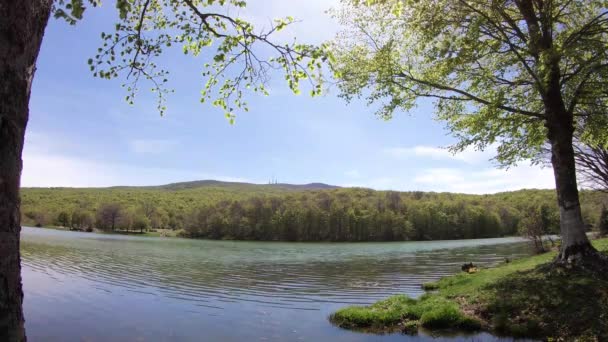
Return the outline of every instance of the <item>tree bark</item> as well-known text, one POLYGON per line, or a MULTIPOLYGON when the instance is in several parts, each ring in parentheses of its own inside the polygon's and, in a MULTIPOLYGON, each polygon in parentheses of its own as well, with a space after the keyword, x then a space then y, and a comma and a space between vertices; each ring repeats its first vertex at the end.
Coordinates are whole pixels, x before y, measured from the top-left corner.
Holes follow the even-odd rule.
POLYGON ((29 102, 31 85, 35 70, 35 65, 45 29, 51 10, 52 0, 0 0, 0 212, 0 341, 26 341, 22 306, 23 294, 21 285, 20 262, 20 200, 19 193, 22 164, 21 158, 25 132, 29 113, 29 102))
POLYGON ((551 160, 555 177, 557 197, 560 214, 560 230, 562 241, 558 261, 565 262, 573 262, 590 257, 597 256, 597 252, 591 245, 585 233, 585 225, 582 217, 577 184, 574 152, 573 145, 573 136, 574 130, 572 113, 566 111, 560 94, 548 94, 546 107, 548 136, 551 146, 551 160))

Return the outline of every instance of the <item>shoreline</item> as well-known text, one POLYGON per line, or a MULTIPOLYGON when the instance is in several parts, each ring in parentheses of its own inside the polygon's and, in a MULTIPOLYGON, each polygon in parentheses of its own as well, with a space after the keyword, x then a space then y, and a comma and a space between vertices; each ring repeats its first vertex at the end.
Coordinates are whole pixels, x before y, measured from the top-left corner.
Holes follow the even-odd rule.
MULTIPOLYGON (((416 300, 403 295, 396 295, 367 306, 352 306, 340 309, 329 316, 330 323, 342 328, 371 333, 401 333, 415 335, 419 329, 429 330, 440 335, 447 331, 484 331, 500 336, 521 338, 601 340, 608 340, 608 326, 604 323, 608 313, 608 274, 592 274, 579 270, 569 270, 551 266, 550 262, 557 253, 549 252, 543 254, 522 258, 490 268, 482 269, 472 274, 462 273, 442 278, 436 282, 423 284, 426 293, 416 300)), ((597 249, 608 254, 608 238, 591 241, 597 249)))
POLYGON ((81 230, 73 230, 66 227, 54 226, 35 226, 22 224, 21 227, 27 227, 33 229, 45 229, 69 232, 75 232, 91 234, 110 235, 119 235, 141 237, 182 238, 180 239, 215 241, 234 241, 257 242, 301 243, 351 243, 356 244, 373 243, 392 244, 408 242, 433 242, 456 241, 488 240, 513 238, 519 240, 514 242, 530 242, 525 238, 517 235, 513 235, 494 237, 488 237, 453 239, 421 240, 404 240, 394 241, 396 240, 384 241, 373 240, 367 241, 353 241, 313 240, 297 240, 293 241, 287 240, 275 240, 235 239, 226 238, 218 239, 203 238, 197 237, 179 236, 182 230, 160 229, 153 231, 147 231, 142 233, 138 231, 126 231, 122 230, 108 231, 95 228, 91 231, 81 230))
POLYGON ((121 230, 111 231, 106 231, 95 228, 91 231, 72 229, 66 227, 54 226, 43 226, 39 227, 27 225, 22 225, 21 228, 25 227, 33 229, 45 229, 68 232, 73 232, 90 234, 109 235, 119 235, 139 237, 157 237, 178 238, 176 237, 184 238, 177 235, 178 231, 166 230, 160 230, 142 232, 136 231, 125 231, 121 230))

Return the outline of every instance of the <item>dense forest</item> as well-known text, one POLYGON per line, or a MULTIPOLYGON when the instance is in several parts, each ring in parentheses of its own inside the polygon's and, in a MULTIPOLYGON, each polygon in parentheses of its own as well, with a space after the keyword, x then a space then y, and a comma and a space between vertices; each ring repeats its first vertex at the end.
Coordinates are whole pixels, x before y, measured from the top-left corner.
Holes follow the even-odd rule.
MULTIPOLYGON (((559 222, 554 190, 524 190, 487 195, 472 195, 447 193, 378 191, 361 188, 341 188, 320 184, 298 185, 278 184, 262 185, 208 181, 200 181, 153 187, 75 188, 22 188, 22 211, 24 225, 39 226, 59 226, 77 230, 142 231, 161 229, 175 230, 183 237, 218 239, 303 241, 391 241, 480 238, 517 235, 525 222, 544 222, 543 232, 557 232, 559 222)), ((583 213, 590 227, 596 225, 602 208, 608 200, 606 194, 593 191, 582 191, 583 213)))

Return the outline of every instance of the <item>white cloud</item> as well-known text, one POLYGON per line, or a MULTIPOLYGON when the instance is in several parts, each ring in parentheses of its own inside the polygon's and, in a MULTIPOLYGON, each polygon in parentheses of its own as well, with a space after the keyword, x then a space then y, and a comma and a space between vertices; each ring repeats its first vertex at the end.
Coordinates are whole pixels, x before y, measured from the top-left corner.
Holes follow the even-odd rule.
POLYGON ((82 160, 72 159, 65 157, 34 153, 24 153, 23 159, 24 164, 21 181, 21 185, 25 187, 32 186, 44 187, 59 186, 85 187, 115 185, 116 175, 114 170, 103 164, 82 160))
POLYGON ((461 152, 453 153, 446 147, 437 147, 421 145, 410 147, 396 147, 383 149, 385 154, 395 158, 406 159, 417 157, 428 158, 434 160, 455 160, 470 164, 476 164, 487 161, 494 157, 496 150, 496 146, 490 146, 483 151, 476 150, 474 147, 470 147, 461 152))
POLYGON ((413 180, 415 184, 424 190, 443 191, 481 194, 517 190, 524 188, 554 188, 554 181, 552 169, 528 165, 520 165, 507 170, 494 168, 488 168, 477 171, 470 171, 462 169, 451 168, 435 169, 428 169, 417 173, 413 180))
MULTIPOLYGON (((73 142, 57 137, 53 137, 35 132, 27 132, 23 157, 24 165, 20 184, 25 187, 98 187, 122 185, 157 185, 175 182, 209 179, 245 182, 249 181, 242 178, 210 174, 196 170, 180 170, 168 168, 144 167, 133 164, 117 163, 77 157, 70 153, 73 142), (66 151, 60 153, 55 151, 66 151)), ((137 152, 144 153, 155 152, 169 147, 174 144, 167 141, 158 141, 140 140, 130 146, 137 152)))
POLYGON ((459 153, 451 153, 447 148, 418 145, 419 146, 390 148, 384 150, 385 154, 398 159, 410 159, 414 158, 447 161, 456 161, 461 162, 460 166, 451 166, 459 164, 452 164, 448 167, 436 168, 426 168, 414 174, 413 183, 409 186, 417 189, 431 191, 442 191, 472 193, 491 193, 529 188, 554 188, 554 181, 552 169, 522 164, 505 170, 488 166, 488 161, 496 155, 497 145, 490 145, 483 152, 470 147, 459 153))
POLYGON ((244 182, 251 182, 243 178, 209 174, 191 170, 180 170, 165 168, 137 167, 133 165, 116 163, 110 163, 67 156, 32 153, 24 153, 24 166, 21 184, 25 187, 100 187, 122 185, 142 186, 147 185, 158 185, 176 182, 210 179, 225 181, 244 182))
POLYGON ((358 187, 369 188, 379 190, 408 190, 410 189, 407 184, 404 184, 403 179, 396 177, 378 177, 365 180, 362 180, 350 183, 337 184, 343 187, 358 187))
POLYGON ((178 145, 177 141, 173 140, 159 139, 136 139, 129 142, 130 150, 136 153, 141 154, 155 154, 168 152, 178 145))
POLYGON ((445 184, 460 183, 465 181, 465 177, 462 171, 457 169, 447 168, 436 168, 434 169, 429 169, 417 174, 414 178, 414 182, 420 184, 445 184))
MULTIPOLYGON (((524 188, 554 188, 554 181, 552 169, 523 164, 506 169, 501 169, 491 166, 489 162, 496 154, 497 145, 490 145, 483 152, 470 147, 461 152, 453 154, 447 148, 418 145, 419 146, 388 148, 384 149, 384 154, 395 159, 408 160, 415 159, 424 169, 415 172, 413 176, 407 176, 412 181, 393 179, 392 186, 398 186, 402 190, 416 190, 473 193, 492 193, 516 190, 524 188), (443 161, 446 167, 435 168, 426 166, 429 160, 443 161), (449 163, 455 161, 460 163, 449 163)), ((370 184, 376 182, 372 180, 370 184)))
POLYGON ((487 194, 524 189, 551 189, 555 187, 552 169, 529 165, 520 165, 506 170, 490 167, 486 167, 475 170, 469 166, 461 168, 446 167, 442 168, 425 168, 417 171, 401 173, 397 175, 393 174, 348 182, 337 185, 370 188, 380 190, 415 191, 453 192, 457 193, 480 194, 487 194))

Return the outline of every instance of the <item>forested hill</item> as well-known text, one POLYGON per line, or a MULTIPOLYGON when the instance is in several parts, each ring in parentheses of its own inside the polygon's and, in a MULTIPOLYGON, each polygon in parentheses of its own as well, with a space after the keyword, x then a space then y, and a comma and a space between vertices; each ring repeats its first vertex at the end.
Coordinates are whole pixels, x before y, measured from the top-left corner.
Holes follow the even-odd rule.
MULTIPOLYGON (((22 220, 24 225, 41 226, 61 226, 82 230, 98 229, 109 230, 141 230, 170 229, 178 231, 181 236, 220 239, 310 241, 384 241, 477 238, 516 235, 522 217, 540 215, 538 221, 553 230, 558 228, 558 216, 554 190, 524 190, 487 195, 472 195, 448 193, 378 191, 360 188, 342 188, 320 183, 302 185, 282 184, 255 184, 211 181, 207 180, 145 187, 75 188, 22 188, 22 220)), ((584 190, 581 194, 585 220, 594 226, 603 204, 608 204, 606 194, 584 190)))

